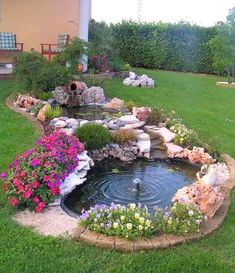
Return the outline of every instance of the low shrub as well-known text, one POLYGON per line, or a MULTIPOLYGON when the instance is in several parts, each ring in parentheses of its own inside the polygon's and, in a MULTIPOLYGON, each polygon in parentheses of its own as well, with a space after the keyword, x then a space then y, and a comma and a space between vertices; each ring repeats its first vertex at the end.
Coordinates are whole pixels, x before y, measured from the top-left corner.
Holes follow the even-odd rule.
POLYGON ((62 66, 57 63, 49 63, 40 53, 36 52, 31 53, 27 52, 24 52, 19 55, 14 71, 16 78, 19 83, 21 88, 27 91, 40 90, 47 91, 51 91, 57 86, 62 85, 66 85, 70 79, 69 74, 68 68, 62 66))
POLYGON ((167 113, 162 109, 158 108, 154 107, 156 108, 152 108, 151 111, 148 116, 147 120, 147 124, 152 125, 156 125, 161 122, 165 122, 167 119, 167 113))
POLYGON ((45 103, 41 102, 39 103, 32 108, 31 111, 35 116, 37 116, 41 108, 43 108, 44 104, 45 103))
POLYGON ((36 97, 37 95, 37 98, 43 101, 46 101, 54 96, 52 94, 51 92, 47 92, 41 91, 42 92, 37 92, 36 97))
POLYGON ((68 136, 66 134, 59 132, 54 132, 53 134, 41 137, 36 143, 35 148, 31 149, 16 157, 15 161, 10 164, 7 171, 1 174, 0 178, 5 181, 3 190, 7 195, 12 206, 22 207, 26 207, 30 209, 35 209, 36 212, 41 212, 47 204, 53 202, 60 193, 60 186, 64 179, 77 167, 79 162, 77 157, 78 153, 83 151, 84 147, 76 137, 68 136))
POLYGON ((87 75, 85 77, 81 75, 80 78, 81 80, 85 82, 88 87, 94 86, 98 86, 103 87, 105 80, 105 78, 97 77, 93 75, 89 74, 85 74, 87 75))
POLYGON ((199 232, 199 229, 200 225, 205 219, 199 209, 190 204, 184 203, 174 203, 172 207, 167 211, 165 213, 164 217, 165 221, 164 228, 164 232, 169 233, 181 234, 190 233, 194 233, 199 232))
POLYGON ((46 109, 45 114, 46 119, 51 119, 59 117, 62 115, 62 108, 59 106, 55 106, 57 107, 50 107, 46 109))
POLYGON ((91 150, 100 148, 111 142, 111 134, 109 130, 101 125, 93 123, 88 123, 76 129, 76 135, 85 145, 86 149, 91 150))
POLYGON ((112 137, 114 141, 115 142, 121 144, 123 144, 129 141, 135 141, 137 137, 136 132, 132 129, 120 129, 118 130, 117 130, 112 133, 112 137))
POLYGON ((137 106, 135 102, 132 100, 130 100, 126 102, 125 103, 129 111, 132 112, 132 108, 137 106))
POLYGON ((83 211, 80 217, 80 225, 87 228, 92 231, 108 235, 112 235, 121 236, 130 240, 133 240, 137 237, 143 236, 144 237, 149 237, 155 234, 162 229, 163 225, 163 216, 161 212, 154 215, 150 215, 146 207, 141 207, 141 205, 130 204, 127 206, 123 206, 116 204, 112 203, 110 207, 103 204, 92 207, 87 211, 83 211))
POLYGON ((70 79, 69 72, 67 68, 55 63, 48 63, 44 64, 40 71, 34 79, 34 83, 35 87, 44 91, 52 91, 54 90, 56 86, 62 86, 67 85, 70 79))

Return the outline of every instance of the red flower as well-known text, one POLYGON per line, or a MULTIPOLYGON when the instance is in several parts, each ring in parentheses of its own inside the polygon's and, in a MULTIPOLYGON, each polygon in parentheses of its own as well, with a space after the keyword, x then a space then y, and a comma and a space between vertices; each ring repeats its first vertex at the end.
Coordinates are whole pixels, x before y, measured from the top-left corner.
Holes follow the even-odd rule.
POLYGON ((19 175, 23 177, 27 175, 27 172, 24 170, 22 170, 19 175))
POLYGON ((51 191, 53 195, 59 195, 60 193, 60 189, 58 188, 52 188, 51 191))
POLYGON ((32 193, 31 191, 26 191, 24 194, 24 198, 27 199, 29 199, 32 193))
POLYGON ((32 182, 32 187, 35 189, 39 187, 40 183, 39 182, 35 180, 35 181, 32 182))
POLYGON ((43 178, 44 181, 46 182, 50 181, 51 178, 49 177, 51 176, 45 175, 43 178))
POLYGON ((17 198, 15 197, 14 197, 10 199, 10 203, 12 206, 16 206, 19 202, 17 198))
POLYGON ((36 207, 36 212, 41 212, 44 208, 46 205, 44 202, 39 202, 37 206, 36 207))
POLYGON ((17 178, 13 178, 13 184, 17 187, 21 185, 22 184, 20 180, 17 178))

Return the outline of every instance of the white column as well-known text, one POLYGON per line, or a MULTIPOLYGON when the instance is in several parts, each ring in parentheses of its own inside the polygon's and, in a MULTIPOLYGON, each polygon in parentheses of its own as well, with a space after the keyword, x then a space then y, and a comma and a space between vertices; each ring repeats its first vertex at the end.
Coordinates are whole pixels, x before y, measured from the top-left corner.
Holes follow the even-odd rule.
MULTIPOLYGON (((80 39, 87 41, 88 41, 88 31, 90 18, 91 8, 91 0, 78 0, 79 4, 80 2, 79 9, 79 16, 78 20, 79 26, 78 32, 79 31, 78 35, 80 39)), ((88 66, 87 64, 88 60, 88 56, 87 55, 83 55, 82 59, 83 69, 84 72, 87 71, 88 66)))

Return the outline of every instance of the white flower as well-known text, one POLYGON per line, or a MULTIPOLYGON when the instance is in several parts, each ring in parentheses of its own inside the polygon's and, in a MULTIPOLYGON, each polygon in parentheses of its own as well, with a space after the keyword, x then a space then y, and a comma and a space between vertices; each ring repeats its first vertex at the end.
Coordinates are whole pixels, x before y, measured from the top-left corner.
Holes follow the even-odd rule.
POLYGON ((189 210, 188 214, 190 215, 188 216, 193 216, 194 214, 193 210, 189 210))
POLYGON ((123 221, 125 220, 125 216, 122 215, 120 218, 122 222, 123 221))
POLYGON ((151 222, 150 220, 146 220, 146 226, 150 226, 151 222))
POLYGON ((114 222, 113 225, 114 228, 117 228, 119 224, 116 222, 114 222))
POLYGON ((126 225, 128 230, 131 230, 132 228, 132 223, 127 223, 126 225))
POLYGON ((130 205, 130 209, 133 210, 136 208, 136 204, 135 203, 131 203, 130 205))
POLYGON ((145 218, 144 217, 140 217, 139 220, 139 221, 142 225, 145 221, 145 218))
POLYGON ((200 225, 202 221, 201 220, 197 220, 195 221, 197 225, 200 225))
POLYGON ((140 214, 139 213, 135 213, 135 218, 138 219, 140 218, 140 214))
POLYGON ((143 230, 143 226, 141 225, 139 225, 138 228, 139 230, 143 230))

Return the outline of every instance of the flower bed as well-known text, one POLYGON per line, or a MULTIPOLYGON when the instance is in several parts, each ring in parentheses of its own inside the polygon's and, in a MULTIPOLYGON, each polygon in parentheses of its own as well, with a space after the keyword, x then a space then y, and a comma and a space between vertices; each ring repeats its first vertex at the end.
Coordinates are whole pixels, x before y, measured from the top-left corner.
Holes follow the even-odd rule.
POLYGON ((171 208, 164 210, 157 208, 154 215, 149 214, 147 207, 144 207, 139 204, 137 205, 133 203, 126 206, 121 206, 121 205, 112 203, 110 207, 103 204, 92 207, 87 211, 83 211, 80 217, 80 226, 87 228, 91 231, 108 235, 116 235, 132 240, 138 237, 150 237, 161 232, 180 234, 184 234, 197 232, 201 223, 204 221, 204 217, 198 208, 192 205, 185 203, 175 203, 171 208))
POLYGON ((14 206, 25 207, 36 210, 36 212, 41 212, 46 205, 54 201, 55 197, 60 194, 60 186, 65 178, 76 168, 79 162, 77 155, 84 150, 84 147, 76 137, 68 136, 66 134, 59 132, 54 132, 52 135, 44 136, 37 141, 35 148, 31 149, 16 157, 15 161, 10 164, 7 171, 1 174, 1 177, 5 182, 3 189, 9 198, 10 204, 14 206))

